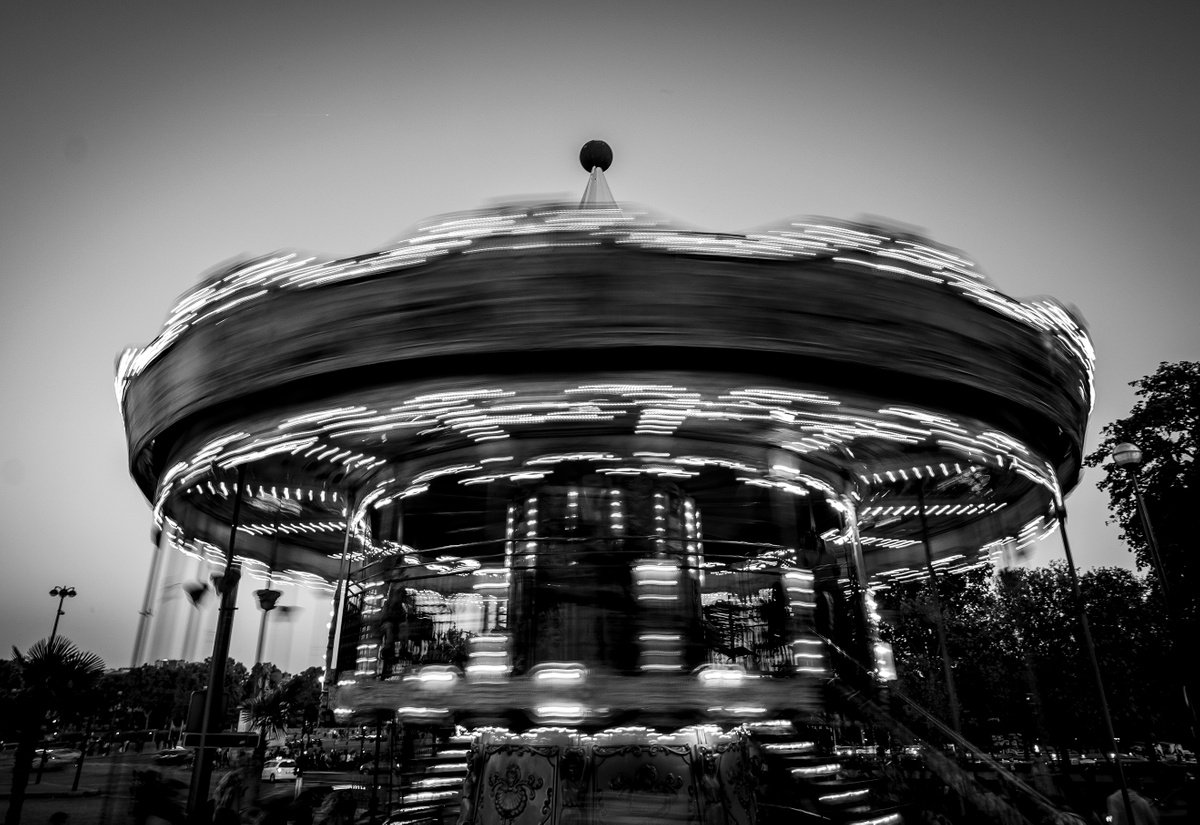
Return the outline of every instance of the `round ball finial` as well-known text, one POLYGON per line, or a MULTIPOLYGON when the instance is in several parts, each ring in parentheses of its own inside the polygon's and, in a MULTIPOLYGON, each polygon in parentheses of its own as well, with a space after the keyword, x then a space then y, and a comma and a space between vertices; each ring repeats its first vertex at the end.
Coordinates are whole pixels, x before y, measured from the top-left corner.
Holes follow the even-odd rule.
POLYGON ((580 162, 586 172, 590 172, 597 167, 606 172, 613 160, 612 148, 605 142, 601 140, 591 140, 584 144, 580 152, 580 162))

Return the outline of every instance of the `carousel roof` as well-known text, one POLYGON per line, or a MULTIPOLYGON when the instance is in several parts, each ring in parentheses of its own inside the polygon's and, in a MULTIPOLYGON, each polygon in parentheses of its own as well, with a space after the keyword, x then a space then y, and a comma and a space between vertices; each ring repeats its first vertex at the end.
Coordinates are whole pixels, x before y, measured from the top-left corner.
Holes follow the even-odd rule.
POLYGON ((407 508, 474 507, 485 490, 515 490, 572 461, 598 471, 673 478, 708 495, 705 536, 731 534, 748 511, 719 503, 743 488, 832 502, 853 509, 874 574, 898 574, 920 561, 918 511, 923 502, 939 557, 971 564, 998 541, 1025 540, 1044 525, 1049 509, 1077 480, 1084 429, 1092 401, 1093 351, 1081 321, 1053 299, 1017 300, 1002 294, 961 254, 904 231, 828 220, 790 221, 760 232, 732 236, 680 228, 647 212, 610 202, 602 154, 581 159, 591 175, 583 204, 512 204, 437 218, 384 249, 340 260, 284 251, 222 267, 179 301, 154 342, 119 356, 116 387, 128 435, 131 473, 155 508, 156 520, 202 543, 224 541, 235 473, 242 468, 249 488, 241 552, 308 575, 329 577, 345 520, 404 499, 407 508))

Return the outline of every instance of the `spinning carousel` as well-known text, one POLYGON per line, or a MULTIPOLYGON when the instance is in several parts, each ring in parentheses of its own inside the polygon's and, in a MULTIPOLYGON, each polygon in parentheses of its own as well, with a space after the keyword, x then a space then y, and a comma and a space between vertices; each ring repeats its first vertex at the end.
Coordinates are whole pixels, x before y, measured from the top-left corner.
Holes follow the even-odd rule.
POLYGON ((161 554, 232 560, 245 572, 306 586, 329 607, 328 636, 320 628, 330 708, 346 725, 395 720, 406 729, 454 733, 456 766, 406 784, 407 798, 420 809, 457 800, 462 821, 471 822, 753 821, 758 815, 755 773, 772 754, 793 758, 792 777, 805 780, 806 736, 825 711, 824 684, 846 676, 834 662, 847 656, 876 679, 889 679, 888 651, 877 640, 871 590, 910 577, 980 566, 1052 529, 1063 494, 1076 484, 1092 390, 1093 349, 1079 319, 1053 299, 1017 300, 1003 294, 961 254, 899 228, 823 220, 738 235, 686 230, 612 200, 605 179, 612 151, 594 141, 580 155, 589 177, 582 203, 520 203, 435 219, 388 248, 337 261, 284 251, 226 266, 180 300, 155 341, 120 356, 117 381, 133 477, 151 504, 161 554))

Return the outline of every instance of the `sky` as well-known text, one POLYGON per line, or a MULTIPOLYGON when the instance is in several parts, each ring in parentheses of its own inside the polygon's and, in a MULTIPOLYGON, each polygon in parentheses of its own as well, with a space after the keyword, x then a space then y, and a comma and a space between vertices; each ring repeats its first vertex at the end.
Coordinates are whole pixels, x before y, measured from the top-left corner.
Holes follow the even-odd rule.
MULTIPOLYGON (((742 232, 798 216, 885 217, 965 252, 1010 296, 1052 295, 1079 310, 1098 351, 1097 398, 1086 447, 1094 448, 1102 425, 1128 413, 1135 399, 1127 384, 1168 361, 1200 359, 1200 284, 1192 248, 1200 216, 1200 54, 1194 47, 1200 8, 1190 3, 836 3, 393 3, 290 4, 263 0, 253 3, 3 4, 0 10, 0 387, 0 645, 23 649, 51 632, 55 585, 75 586, 59 631, 114 666, 128 666, 152 551, 150 508, 128 476, 124 435, 113 389, 114 359, 123 347, 149 343, 177 298, 213 266, 237 256, 293 248, 339 256, 380 248, 429 216, 530 196, 578 199, 586 182, 577 151, 589 138, 609 141, 616 157, 606 177, 614 195, 702 229, 742 232)), ((1132 565, 1089 469, 1068 502, 1071 545, 1079 566, 1132 565)), ((1062 559, 1061 542, 1040 545, 1032 564, 1062 559)))

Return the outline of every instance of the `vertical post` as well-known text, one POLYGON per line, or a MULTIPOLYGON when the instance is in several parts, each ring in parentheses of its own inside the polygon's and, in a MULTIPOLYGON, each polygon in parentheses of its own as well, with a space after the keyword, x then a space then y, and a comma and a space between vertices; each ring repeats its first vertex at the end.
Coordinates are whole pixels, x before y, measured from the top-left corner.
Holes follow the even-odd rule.
MULTIPOLYGON (((270 611, 264 608, 260 619, 260 625, 258 633, 254 658, 254 664, 261 664, 263 660, 263 655, 269 612, 270 611)), ((270 577, 266 586, 270 587, 270 577)))
POLYGON ((67 596, 66 588, 63 588, 59 597, 59 603, 56 610, 55 619, 52 628, 52 632, 49 638, 49 646, 52 647, 55 640, 60 618, 65 614, 62 609, 64 601, 67 596))
MULTIPOLYGON (((381 722, 381 716, 376 714, 374 764, 372 774, 372 781, 369 814, 369 825, 376 825, 376 817, 378 809, 378 799, 380 756, 381 722)), ((389 752, 389 782, 390 777, 392 757, 389 752)))
POLYGON ((199 748, 194 762, 188 808, 189 820, 199 824, 206 818, 208 794, 212 771, 206 736, 220 715, 224 697, 224 684, 240 573, 240 566, 236 564, 234 553, 241 512, 241 505, 245 490, 245 465, 241 465, 238 471, 230 530, 225 557, 225 568, 220 587, 220 605, 201 726, 199 748))
POLYGON ((154 586, 157 580, 162 556, 164 555, 163 542, 169 542, 169 535, 167 529, 161 529, 155 547, 143 601, 142 608, 139 612, 139 618, 135 638, 131 667, 135 668, 139 666, 143 655, 149 618, 153 615, 152 607, 154 586))
POLYGON ((92 728, 91 717, 89 716, 85 727, 83 743, 80 749, 80 756, 76 764, 76 768, 71 789, 73 792, 78 790, 82 769, 87 753, 92 728))
MULTIPOLYGON (((1127 469, 1135 491, 1135 501, 1155 570, 1162 589, 1163 599, 1170 629, 1168 637, 1172 652, 1177 653, 1184 648, 1178 641, 1177 606, 1170 590, 1166 569, 1161 557, 1148 510, 1141 489, 1134 466, 1129 466, 1127 469)), ((1196 721, 1195 712, 1190 699, 1186 677, 1181 677, 1181 695, 1193 746, 1196 739, 1196 721)))
POLYGON ((1127 822, 1134 823, 1138 821, 1134 815, 1110 713, 1105 690, 1085 607, 1083 602, 1066 528, 1066 512, 1062 501, 1055 501, 1055 507, 1074 597, 1086 649, 1098 694, 1099 704, 1106 733, 1113 756, 1116 775, 1122 796, 1127 822))
MULTIPOLYGON (((263 601, 260 597, 260 607, 262 611, 255 652, 254 664, 262 663, 270 613, 275 607, 275 601, 263 601)), ((282 508, 277 504, 273 522, 272 545, 270 563, 265 591, 270 591, 272 585, 274 569, 277 563, 279 536, 279 526, 282 508)), ((255 593, 260 596, 261 591, 255 593)))
POLYGON ((927 568, 936 613, 935 621, 942 661, 944 677, 949 701, 952 725, 956 733, 962 734, 960 711, 946 635, 944 613, 939 594, 937 577, 933 562, 923 489, 919 483, 917 487, 918 508, 927 568))
POLYGON ((353 513, 352 502, 347 501, 347 512, 343 548, 339 568, 338 579, 334 596, 334 611, 333 624, 330 630, 326 656, 326 664, 321 693, 322 705, 324 707, 328 699, 331 682, 335 678, 343 617, 348 588, 349 562, 349 551, 352 533, 353 513))
POLYGON ((867 601, 867 578, 865 570, 865 560, 857 525, 857 513, 853 501, 846 497, 843 501, 846 508, 845 516, 849 529, 851 544, 849 554, 849 576, 851 588, 851 603, 859 651, 853 651, 860 659, 860 664, 867 672, 874 671, 874 655, 872 629, 867 601))
POLYGON ((1163 592, 1164 598, 1169 610, 1171 609, 1172 601, 1165 567, 1162 560, 1141 489, 1136 473, 1131 466, 1127 471, 1132 482, 1135 494, 1135 501, 1139 516, 1142 523, 1148 548, 1163 592))

